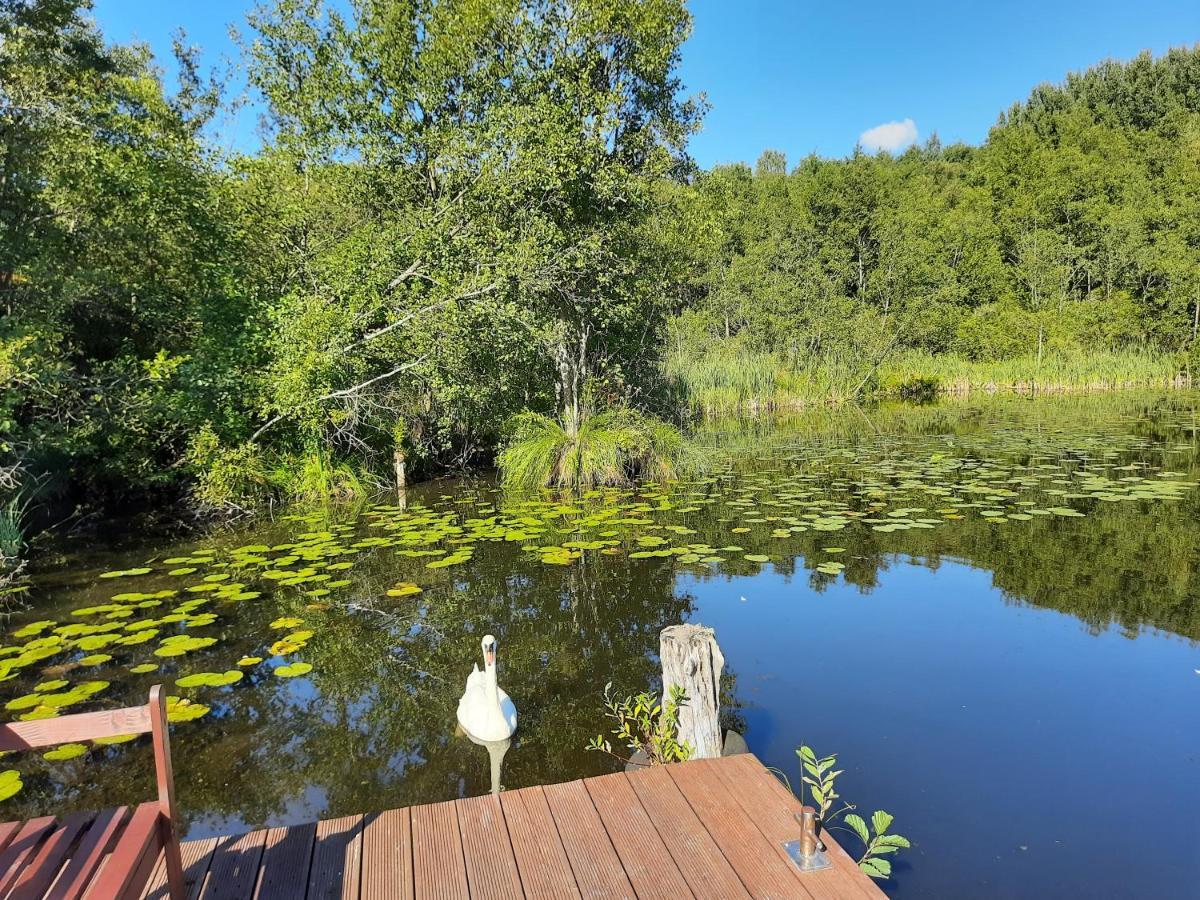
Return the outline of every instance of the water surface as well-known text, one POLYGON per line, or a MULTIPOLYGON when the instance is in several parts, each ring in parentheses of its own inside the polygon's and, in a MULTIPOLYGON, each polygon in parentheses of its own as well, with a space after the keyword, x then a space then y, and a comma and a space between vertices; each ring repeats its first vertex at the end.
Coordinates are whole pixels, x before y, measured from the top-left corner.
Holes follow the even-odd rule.
MULTIPOLYGON (((795 418, 705 426, 695 437, 708 459, 708 472, 679 483, 573 498, 512 498, 487 480, 437 483, 371 506, 293 515, 181 543, 121 537, 122 549, 74 545, 43 559, 31 590, 8 624, 1 695, 10 718, 138 703, 156 681, 208 713, 173 730, 179 798, 190 837, 478 794, 490 789, 488 754, 454 732, 454 710, 484 632, 499 637, 502 684, 519 706, 520 730, 502 768, 507 789, 612 771, 613 761, 583 748, 603 727, 601 692, 609 680, 623 693, 656 687, 658 632, 681 620, 714 625, 727 660, 728 715, 760 757, 798 782, 795 746, 841 754, 843 796, 866 810, 886 808, 913 843, 884 887, 894 896, 1188 896, 1200 826, 1200 652, 1197 397, 1176 393, 852 409, 795 418), (242 671, 235 685, 179 688, 173 678, 242 671), (216 640, 177 656, 155 653, 182 637, 216 640), (75 703, 51 699, 90 681, 109 684, 75 703)), ((139 740, 52 763, 33 755, 9 758, 26 786, 5 803, 9 815, 124 803, 153 793, 149 749, 139 740)))

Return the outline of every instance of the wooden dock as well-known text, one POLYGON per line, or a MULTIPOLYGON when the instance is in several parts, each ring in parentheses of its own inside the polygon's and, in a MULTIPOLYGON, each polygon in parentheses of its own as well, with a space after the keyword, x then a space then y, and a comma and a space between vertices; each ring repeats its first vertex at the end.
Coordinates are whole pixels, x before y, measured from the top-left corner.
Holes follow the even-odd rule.
MULTIPOLYGON (((184 843, 183 855, 190 900, 294 900, 414 898, 714 898, 882 898, 882 892, 828 836, 824 836, 834 867, 801 875, 779 845, 799 837, 798 802, 751 754, 715 760, 704 760, 460 800, 184 843)), ((167 900, 162 861, 144 897, 167 900)))

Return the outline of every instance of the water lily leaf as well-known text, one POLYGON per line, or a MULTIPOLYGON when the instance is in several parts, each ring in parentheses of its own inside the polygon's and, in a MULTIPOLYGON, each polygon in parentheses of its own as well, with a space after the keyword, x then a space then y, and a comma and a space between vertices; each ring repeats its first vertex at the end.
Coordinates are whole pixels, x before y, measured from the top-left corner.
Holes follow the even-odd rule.
POLYGON ((275 676, 287 678, 301 676, 306 674, 312 670, 312 665, 305 662, 298 662, 291 664, 278 667, 273 671, 275 676))
POLYGON ((159 667, 158 665, 151 663, 144 663, 132 667, 128 670, 134 674, 145 674, 157 671, 159 667))
POLYGON ((422 593, 422 589, 417 584, 409 582, 400 582, 386 592, 389 597, 399 597, 410 596, 422 593))
POLYGON ((17 794, 23 787, 23 783, 21 779, 20 774, 17 770, 6 770, 0 773, 0 801, 6 800, 17 794))
POLYGON ((244 656, 238 660, 237 665, 243 667, 250 667, 258 664, 263 661, 263 657, 255 656, 244 656))
POLYGON ((136 738, 137 734, 125 734, 123 735, 118 735, 93 739, 92 743, 96 745, 112 745, 130 742, 136 738))
POLYGON ((83 755, 87 752, 88 748, 86 745, 78 743, 69 743, 59 745, 58 747, 43 754, 43 758, 50 761, 63 761, 73 759, 83 755))
POLYGON ((244 677, 244 673, 238 670, 230 670, 223 673, 209 672, 202 672, 176 679, 176 685, 185 688, 208 686, 214 687, 230 685, 239 681, 244 677))
POLYGON ((210 712, 209 706, 176 696, 167 696, 167 717, 169 722, 177 723, 191 721, 202 717, 210 712))
POLYGON ((274 629, 291 629, 303 624, 304 620, 299 618, 291 617, 283 617, 275 620, 268 626, 274 629))
POLYGON ((140 567, 124 570, 118 570, 102 573, 99 577, 104 579, 120 577, 141 575, 149 573, 153 570, 148 567, 140 567))

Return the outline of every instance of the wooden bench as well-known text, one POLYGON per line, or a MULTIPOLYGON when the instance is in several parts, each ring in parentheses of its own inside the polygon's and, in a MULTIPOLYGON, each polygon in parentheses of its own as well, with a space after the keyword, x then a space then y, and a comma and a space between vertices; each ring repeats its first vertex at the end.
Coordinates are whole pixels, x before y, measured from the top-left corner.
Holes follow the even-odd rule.
POLYGON ((7 900, 36 900, 43 897, 58 900, 132 900, 141 896, 162 852, 171 900, 184 900, 184 878, 175 824, 174 792, 165 698, 160 685, 151 688, 147 706, 70 715, 57 718, 0 725, 0 751, 16 751, 132 734, 151 733, 154 751, 158 799, 133 808, 122 807, 97 813, 74 813, 59 819, 53 816, 0 824, 0 898, 7 900))

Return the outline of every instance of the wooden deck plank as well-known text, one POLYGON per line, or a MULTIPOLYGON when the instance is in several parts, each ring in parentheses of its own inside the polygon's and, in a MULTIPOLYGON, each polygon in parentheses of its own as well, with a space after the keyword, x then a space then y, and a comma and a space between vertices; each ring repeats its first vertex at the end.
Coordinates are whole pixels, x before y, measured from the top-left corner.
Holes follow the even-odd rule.
POLYGON ((539 786, 519 790, 501 792, 500 801, 509 833, 513 852, 525 895, 529 900, 557 900, 561 898, 576 898, 580 896, 572 871, 543 791, 539 786))
POLYGON ((138 892, 152 872, 161 844, 160 812, 156 803, 149 802, 138 805, 119 836, 116 845, 99 870, 84 896, 94 900, 106 900, 110 898, 125 898, 129 892, 138 892))
POLYGON ((511 843, 498 797, 491 793, 457 801, 458 819, 470 894, 473 899, 520 900, 523 894, 511 843))
POLYGON ((6 900, 41 900, 49 887, 56 881, 72 847, 96 817, 90 813, 76 813, 67 817, 49 836, 24 868, 6 900))
POLYGON ((660 838, 674 859, 688 862, 680 866, 681 872, 696 897, 705 900, 720 900, 750 897, 747 889, 664 767, 654 767, 627 775, 629 784, 653 823, 660 838))
POLYGON ((308 881, 317 828, 316 822, 304 825, 271 828, 265 838, 254 900, 290 900, 303 894, 308 881))
POLYGON ((413 807, 411 813, 413 852, 414 894, 417 899, 456 900, 469 897, 468 885, 459 829, 455 801, 447 801, 442 803, 413 807))
MULTIPOLYGON (((200 840, 187 841, 181 844, 181 858, 184 874, 186 900, 198 900, 213 856, 221 839, 214 837, 200 840)), ((142 896, 142 900, 169 900, 169 894, 165 864, 161 856, 142 896)))
MULTIPOLYGON (((835 869, 800 876, 779 845, 798 836, 798 801, 751 755, 720 760, 705 760, 387 812, 182 844, 187 900, 391 900, 482 898, 653 898, 696 897, 705 900, 757 897, 876 900, 884 896, 832 839, 826 839, 835 869)), ((0 824, 0 873, 24 891, 19 900, 40 896, 41 879, 30 872, 66 865, 46 896, 58 900, 98 888, 115 835, 130 813, 125 807, 89 817, 71 818, 55 829, 51 817, 6 827, 0 824)), ((138 864, 155 867, 142 900, 168 900, 162 856, 146 853, 138 864)))
POLYGON ((21 827, 0 856, 0 895, 6 894, 13 886, 21 874, 23 867, 38 849, 44 839, 50 834, 56 820, 53 816, 30 819, 21 827))
POLYGON ((697 761, 674 764, 664 767, 705 826, 743 883, 754 897, 769 898, 807 898, 812 896, 795 878, 754 823, 744 812, 725 786, 708 768, 697 761))
POLYGON ((409 809, 404 808, 366 816, 364 820, 361 898, 365 900, 413 900, 414 894, 411 818, 409 809))
POLYGON ((130 813, 127 807, 106 810, 96 815, 90 827, 57 880, 47 893, 47 900, 76 900, 83 896, 105 856, 130 813))
POLYGON ((201 900, 245 900, 250 897, 257 880, 258 870, 267 833, 264 829, 241 835, 221 838, 214 849, 201 893, 201 900))
POLYGON ((577 781, 543 787, 543 789, 579 889, 583 897, 604 900, 618 897, 635 898, 633 888, 623 870, 618 856, 583 783, 577 781))
POLYGON ((20 830, 23 824, 21 821, 12 821, 0 824, 0 853, 4 850, 15 836, 20 830))
POLYGON ((584 780, 584 784, 599 814, 605 829, 621 860, 625 873, 640 897, 692 898, 693 894, 679 870, 680 860, 673 859, 633 790, 624 772, 584 780))
POLYGON ((358 900, 361 875, 363 815, 354 815, 332 820, 323 821, 317 824, 307 895, 308 900, 358 900))
POLYGON ((830 858, 838 857, 842 863, 820 871, 801 874, 795 870, 782 847, 782 842, 800 839, 801 829, 795 817, 802 809, 802 803, 752 755, 745 754, 725 760, 706 760, 701 763, 726 784, 732 795, 759 828, 797 878, 801 878, 810 894, 823 900, 854 900, 877 900, 886 896, 829 835, 822 836, 830 858))

